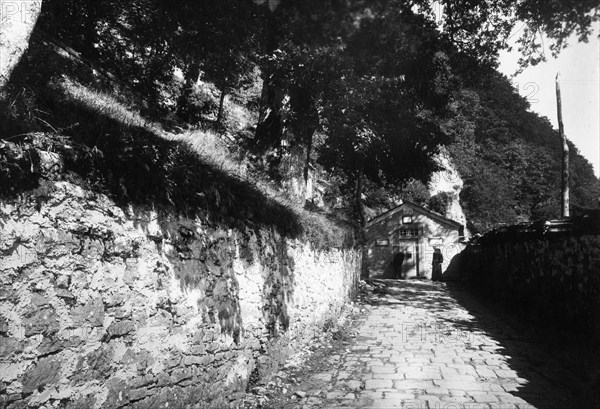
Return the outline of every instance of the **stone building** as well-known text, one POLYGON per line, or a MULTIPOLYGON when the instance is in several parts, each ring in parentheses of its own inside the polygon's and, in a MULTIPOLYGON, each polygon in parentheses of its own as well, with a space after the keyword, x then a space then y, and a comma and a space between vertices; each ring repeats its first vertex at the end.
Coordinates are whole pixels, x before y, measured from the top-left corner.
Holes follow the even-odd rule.
POLYGON ((413 203, 406 201, 400 205, 370 220, 367 224, 367 237, 369 269, 373 277, 378 276, 388 278, 394 277, 391 262, 395 254, 399 252, 404 252, 404 261, 402 267, 402 277, 407 278, 416 277, 431 278, 432 270, 432 255, 436 247, 441 249, 444 259, 442 269, 443 273, 454 256, 462 250, 461 240, 464 230, 463 225, 453 220, 449 219, 413 203))

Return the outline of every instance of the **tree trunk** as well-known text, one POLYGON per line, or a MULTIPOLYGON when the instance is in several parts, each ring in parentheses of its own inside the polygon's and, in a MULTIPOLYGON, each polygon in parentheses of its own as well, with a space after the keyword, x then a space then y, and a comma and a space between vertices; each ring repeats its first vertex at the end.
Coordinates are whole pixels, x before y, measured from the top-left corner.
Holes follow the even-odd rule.
POLYGON ((187 70, 185 78, 185 83, 183 91, 178 100, 177 107, 177 115, 182 119, 187 122, 191 122, 194 116, 193 109, 190 104, 190 97, 192 94, 194 87, 198 80, 200 73, 200 66, 196 63, 191 63, 187 70))
MULTIPOLYGON (((359 227, 361 233, 365 231, 366 223, 366 218, 363 201, 362 202, 362 197, 364 182, 364 173, 362 167, 358 172, 357 177, 355 195, 355 203, 357 212, 359 227)), ((365 236, 361 235, 361 239, 365 236)))
POLYGON ((306 141, 306 146, 307 148, 306 153, 306 157, 304 169, 304 176, 305 184, 309 183, 308 182, 308 178, 310 170, 311 160, 311 156, 313 145, 313 139, 314 131, 311 129, 307 131, 306 141))
POLYGON ((357 175, 355 195, 355 203, 358 219, 358 234, 359 244, 361 247, 362 260, 361 265, 361 279, 369 279, 368 258, 367 240, 366 229, 366 216, 362 196, 364 184, 364 172, 362 168, 360 168, 357 175))
POLYGON ((30 39, 41 11, 42 5, 42 0, 35 0, 33 1, 25 1, 19 2, 3 1, 0 7, 2 8, 0 26, 2 41, 0 53, 0 89, 7 83, 13 70, 28 47, 30 39))
POLYGON ((452 7, 450 1, 446 1, 445 4, 445 9, 444 11, 447 17, 446 16, 447 31, 449 35, 450 39, 451 42, 454 43, 454 19, 452 7))
POLYGON ((566 136, 565 137, 562 116, 562 111, 561 96, 559 80, 559 74, 557 74, 556 79, 557 110, 559 130, 559 133, 562 145, 562 164, 561 187, 561 217, 566 218, 570 216, 569 193, 569 149, 566 136))
MULTIPOLYGON (((87 12, 85 24, 83 26, 83 39, 84 55, 86 55, 95 62, 98 62, 98 49, 93 45, 97 42, 98 35, 96 27, 98 21, 100 12, 99 7, 101 7, 100 3, 90 2, 86 8, 87 12)), ((134 47, 133 54, 133 59, 137 61, 137 48, 134 47)))
MULTIPOLYGON (((283 131, 283 125, 279 106, 281 93, 274 75, 274 68, 269 61, 263 69, 263 86, 259 110, 259 116, 254 139, 254 147, 259 150, 272 146, 281 139, 283 131)), ((274 12, 269 12, 267 19, 267 30, 265 48, 265 54, 268 56, 272 55, 277 48, 279 41, 277 17, 274 12)))
POLYGON ((222 87, 221 92, 218 111, 216 121, 216 125, 220 127, 221 123, 223 113, 223 109, 224 101, 226 94, 226 87, 222 87))

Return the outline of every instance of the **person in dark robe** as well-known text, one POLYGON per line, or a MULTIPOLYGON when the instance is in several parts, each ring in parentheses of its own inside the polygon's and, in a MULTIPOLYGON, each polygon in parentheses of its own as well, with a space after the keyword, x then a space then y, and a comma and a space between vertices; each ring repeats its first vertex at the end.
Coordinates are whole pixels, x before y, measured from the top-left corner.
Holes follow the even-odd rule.
POLYGON ((402 278, 402 266, 404 259, 404 253, 400 251, 400 252, 396 253, 394 257, 392 263, 394 272, 394 276, 397 280, 398 279, 402 278))
POLYGON ((442 277, 442 270, 443 256, 441 251, 439 248, 435 248, 434 251, 433 255, 432 268, 432 281, 441 281, 442 277))

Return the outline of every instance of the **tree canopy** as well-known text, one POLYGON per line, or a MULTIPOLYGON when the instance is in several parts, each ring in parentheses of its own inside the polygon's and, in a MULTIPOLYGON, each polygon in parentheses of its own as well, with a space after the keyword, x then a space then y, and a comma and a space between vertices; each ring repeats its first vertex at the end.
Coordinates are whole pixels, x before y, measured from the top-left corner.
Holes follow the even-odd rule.
MULTIPOLYGON (((250 81, 262 86, 255 130, 238 142, 269 161, 271 172, 277 174, 281 160, 293 151, 304 156, 304 174, 317 163, 327 171, 344 175, 349 190, 359 205, 366 190, 394 189, 415 181, 425 183, 436 166, 432 158, 441 145, 447 145, 466 182, 463 198, 477 229, 483 230, 496 223, 549 216, 556 206, 552 194, 557 171, 556 162, 555 133, 547 121, 528 111, 528 103, 517 95, 506 78, 495 71, 499 51, 508 47, 508 41, 523 24, 518 34, 523 66, 543 60, 542 35, 553 53, 559 53, 572 35, 585 42, 600 17, 598 2, 587 0, 562 1, 518 0, 208 0, 200 2, 185 0, 109 0, 100 2, 89 0, 44 0, 40 26, 125 81, 159 105, 178 114, 184 121, 193 121, 195 108, 190 102, 198 77, 214 84, 221 92, 220 116, 224 96, 250 81), (173 80, 180 71, 185 79, 183 84, 173 80)), ((599 191, 587 163, 575 153, 573 163, 579 175, 573 179, 575 202, 587 205, 599 191)))

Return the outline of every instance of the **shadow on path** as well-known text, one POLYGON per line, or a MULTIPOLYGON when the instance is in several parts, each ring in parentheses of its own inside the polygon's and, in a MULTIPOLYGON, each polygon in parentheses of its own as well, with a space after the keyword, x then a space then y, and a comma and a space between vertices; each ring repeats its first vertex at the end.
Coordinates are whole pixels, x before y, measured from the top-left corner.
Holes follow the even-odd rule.
POLYGON ((300 408, 305 409, 376 409, 407 408, 416 409, 559 409, 596 409, 585 384, 547 349, 545 340, 535 337, 532 331, 509 315, 503 315, 486 307, 461 284, 433 282, 419 279, 401 280, 374 279, 369 282, 372 288, 361 302, 360 313, 348 327, 347 335, 330 345, 316 347, 316 352, 306 361, 281 375, 281 385, 261 395, 269 398, 266 404, 246 407, 278 409, 300 408))
MULTIPOLYGON (((492 310, 485 306, 470 293, 468 289, 459 283, 435 283, 425 280, 373 280, 374 294, 368 302, 375 307, 390 306, 401 308, 408 307, 427 311, 427 321, 419 329, 422 342, 442 342, 443 338, 455 340, 459 351, 462 347, 465 351, 480 350, 493 352, 494 359, 499 358, 499 362, 479 362, 475 359, 465 359, 465 364, 471 364, 475 367, 504 362, 513 373, 507 376, 515 376, 515 382, 508 385, 502 383, 502 388, 511 395, 524 401, 531 407, 540 408, 597 408, 598 404, 591 401, 592 391, 586 389, 584 384, 578 375, 570 371, 566 365, 553 356, 546 340, 537 338, 533 329, 528 327, 518 319, 492 310), (466 313, 453 314, 458 309, 466 313)), ((515 406, 503 406, 499 403, 490 403, 490 408, 515 406)))

